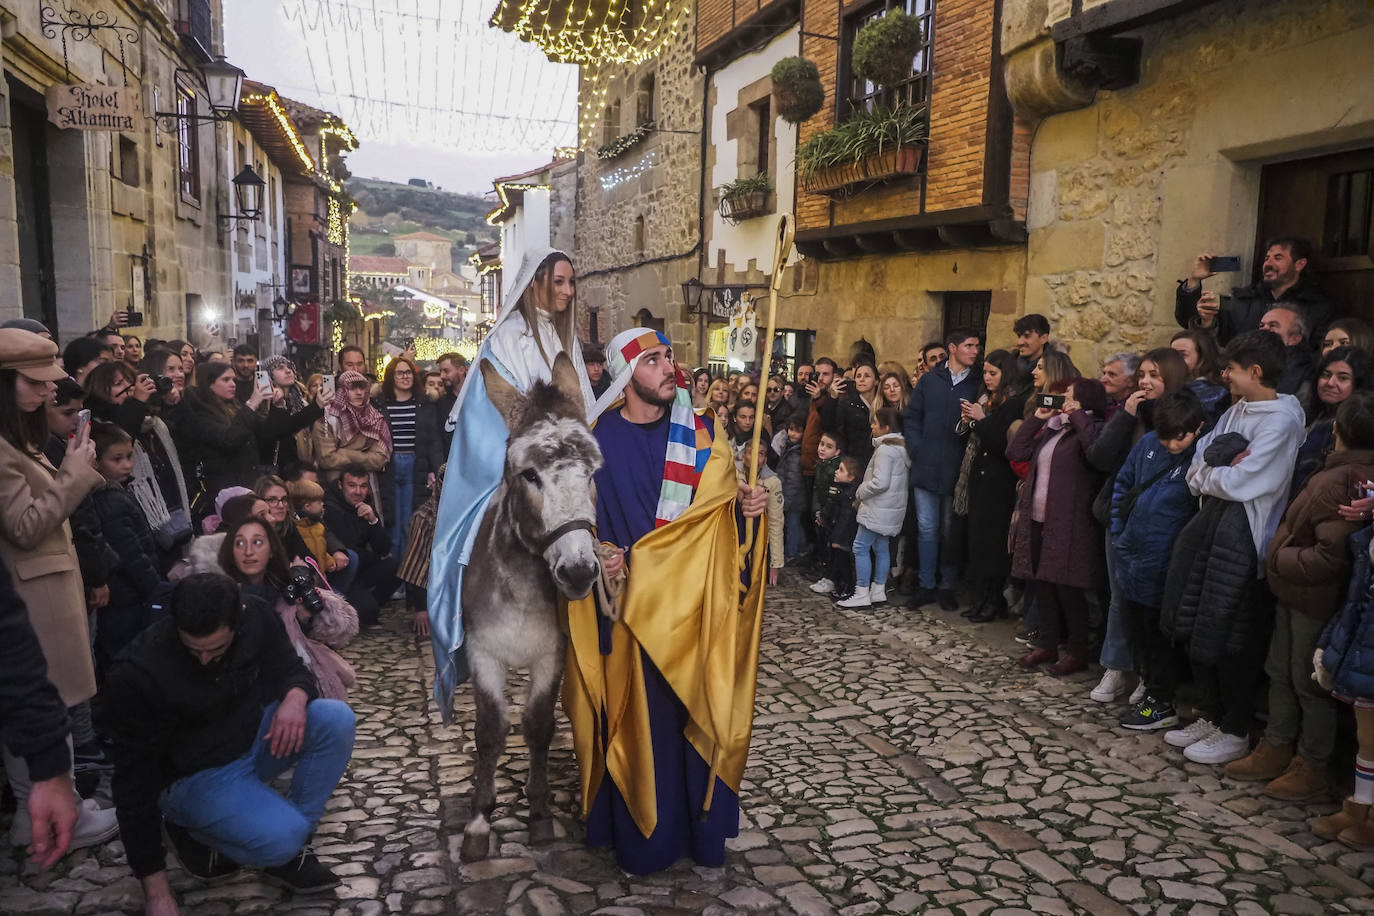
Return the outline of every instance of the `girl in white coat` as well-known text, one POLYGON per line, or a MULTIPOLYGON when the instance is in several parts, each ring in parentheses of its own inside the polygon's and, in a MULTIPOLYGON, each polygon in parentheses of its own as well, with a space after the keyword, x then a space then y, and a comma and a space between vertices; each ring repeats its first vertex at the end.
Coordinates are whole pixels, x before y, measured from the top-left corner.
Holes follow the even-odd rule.
POLYGON ((854 595, 838 603, 841 608, 863 608, 886 601, 885 584, 890 565, 890 539, 901 533, 908 499, 908 471, 910 462, 901 433, 901 416, 893 407, 880 407, 870 424, 875 450, 856 494, 858 502, 857 519, 859 526, 853 547, 856 585, 854 595))

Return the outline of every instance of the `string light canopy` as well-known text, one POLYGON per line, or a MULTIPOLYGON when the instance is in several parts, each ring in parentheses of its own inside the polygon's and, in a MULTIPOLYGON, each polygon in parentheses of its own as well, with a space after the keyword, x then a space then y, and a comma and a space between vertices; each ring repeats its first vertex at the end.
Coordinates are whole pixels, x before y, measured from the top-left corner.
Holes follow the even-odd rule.
POLYGON ((491 24, 539 47, 551 61, 582 64, 639 64, 656 57, 675 35, 692 8, 692 0, 579 0, 502 0, 491 18, 491 24))

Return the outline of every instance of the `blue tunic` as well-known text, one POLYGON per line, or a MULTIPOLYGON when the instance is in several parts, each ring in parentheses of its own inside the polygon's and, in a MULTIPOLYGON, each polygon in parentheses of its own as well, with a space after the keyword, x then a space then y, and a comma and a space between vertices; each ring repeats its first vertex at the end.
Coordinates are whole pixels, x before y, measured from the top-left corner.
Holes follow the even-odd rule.
MULTIPOLYGON (((641 651, 652 739, 658 820, 654 832, 647 839, 641 834, 609 772, 603 779, 587 820, 587 842, 593 846, 613 846, 618 866, 631 874, 647 874, 668 868, 681 858, 690 856, 699 864, 715 868, 723 865, 725 840, 738 834, 739 803, 736 794, 717 777, 711 810, 703 820, 701 813, 711 769, 683 734, 689 720, 686 709, 646 653, 641 651)), ((654 528, 668 441, 669 415, 656 422, 639 426, 623 418, 618 408, 601 415, 594 430, 606 464, 595 474, 599 538, 627 549, 654 528)), ((610 626, 599 616, 603 653, 609 653, 610 626)), ((633 575, 633 552, 627 557, 633 575)))

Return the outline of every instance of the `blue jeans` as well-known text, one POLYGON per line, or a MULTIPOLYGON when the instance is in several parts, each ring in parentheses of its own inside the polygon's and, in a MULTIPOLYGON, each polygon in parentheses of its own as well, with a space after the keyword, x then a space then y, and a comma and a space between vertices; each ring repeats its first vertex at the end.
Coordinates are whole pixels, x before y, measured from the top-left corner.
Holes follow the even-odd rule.
POLYGON ((805 536, 803 526, 803 510, 794 511, 784 510, 784 550, 785 558, 790 560, 801 555, 805 548, 805 536))
POLYGON ((353 584, 357 577, 359 568, 359 556, 355 550, 344 548, 350 562, 344 569, 335 571, 328 577, 331 588, 339 594, 346 594, 353 584))
POLYGON ((856 586, 862 588, 872 585, 884 586, 890 565, 890 536, 876 533, 860 525, 853 544, 856 586))
POLYGON ((174 782, 160 795, 160 806, 167 819, 188 829, 195 839, 214 848, 241 865, 253 868, 279 866, 291 860, 305 846, 349 761, 354 742, 355 716, 348 704, 327 698, 309 702, 303 745, 298 753, 280 758, 272 756, 265 736, 279 705, 273 704, 266 708, 253 745, 243 756, 225 765, 202 770, 174 782), (284 798, 265 783, 295 765, 288 797, 284 798))
POLYGON ((391 555, 399 560, 403 558, 412 511, 415 485, 414 475, 415 459, 414 453, 398 453, 393 454, 391 461, 391 470, 394 482, 394 499, 393 510, 394 518, 388 520, 391 525, 391 555))
POLYGON ((1110 600, 1104 625, 1103 643, 1100 655, 1102 667, 1123 671, 1135 670, 1133 648, 1130 640, 1128 614, 1124 606, 1123 591, 1116 578, 1116 567, 1118 562, 1109 532, 1106 536, 1106 560, 1110 593, 1110 600))
POLYGON ((918 531, 917 551, 920 586, 926 589, 954 589, 958 566, 947 558, 955 556, 954 551, 943 544, 952 530, 953 510, 953 494, 940 494, 917 487, 913 489, 918 531))

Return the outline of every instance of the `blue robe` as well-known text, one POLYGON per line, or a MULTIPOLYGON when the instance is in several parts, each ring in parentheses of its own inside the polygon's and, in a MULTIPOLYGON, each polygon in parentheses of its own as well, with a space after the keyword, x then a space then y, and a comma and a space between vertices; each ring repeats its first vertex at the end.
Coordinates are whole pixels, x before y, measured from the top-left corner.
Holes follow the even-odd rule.
MULTIPOLYGON (((688 855, 699 864, 713 868, 723 865, 725 840, 738 834, 739 797, 717 776, 711 808, 704 820, 701 816, 710 768, 685 736, 688 712, 646 653, 641 651, 652 736, 658 820, 654 832, 646 839, 637 827, 621 794, 608 773, 601 783, 587 821, 587 842, 593 846, 613 846, 618 866, 631 874, 646 874, 666 869, 688 855)), ((640 426, 625 420, 617 408, 602 414, 593 430, 606 462, 596 474, 598 538, 630 550, 627 560, 633 575, 633 544, 654 528, 668 442, 669 414, 657 422, 640 426)), ((598 617, 603 653, 609 653, 610 626, 604 617, 598 617)))

